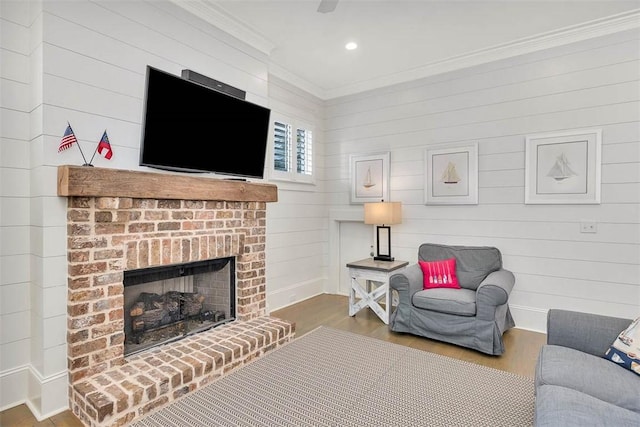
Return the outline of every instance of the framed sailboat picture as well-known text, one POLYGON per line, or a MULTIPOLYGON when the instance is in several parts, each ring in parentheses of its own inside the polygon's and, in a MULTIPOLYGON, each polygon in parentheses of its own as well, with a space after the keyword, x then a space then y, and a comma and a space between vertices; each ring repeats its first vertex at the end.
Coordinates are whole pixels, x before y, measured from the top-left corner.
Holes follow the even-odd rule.
POLYGON ((601 168, 601 129, 582 129, 567 132, 530 135, 526 137, 525 158, 525 204, 600 204, 601 168))
POLYGON ((389 201, 389 162, 390 156, 389 152, 383 152, 360 155, 350 155, 350 162, 351 184, 351 203, 379 202, 383 200, 389 201))
POLYGON ((463 145, 455 144, 439 145, 427 148, 425 152, 425 204, 434 205, 478 204, 478 143, 469 143, 463 145))

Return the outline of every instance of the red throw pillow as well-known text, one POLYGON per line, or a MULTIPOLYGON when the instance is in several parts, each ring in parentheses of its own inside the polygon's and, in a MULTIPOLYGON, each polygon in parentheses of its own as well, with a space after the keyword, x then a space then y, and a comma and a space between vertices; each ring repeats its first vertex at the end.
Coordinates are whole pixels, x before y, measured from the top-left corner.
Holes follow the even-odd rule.
POLYGON ((456 273, 456 258, 450 258, 450 259, 435 261, 419 261, 419 264, 423 272, 423 289, 444 288, 453 288, 460 289, 460 287, 456 273))

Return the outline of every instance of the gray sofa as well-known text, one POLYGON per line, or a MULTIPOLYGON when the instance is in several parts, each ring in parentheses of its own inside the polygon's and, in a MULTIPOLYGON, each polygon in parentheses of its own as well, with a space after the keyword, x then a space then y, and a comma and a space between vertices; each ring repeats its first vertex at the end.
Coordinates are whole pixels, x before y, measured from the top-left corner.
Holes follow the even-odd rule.
POLYGON ((423 272, 418 264, 412 264, 401 272, 390 277, 390 287, 398 296, 397 306, 391 315, 389 325, 392 331, 413 334, 470 348, 492 355, 501 355, 504 351, 503 332, 515 325, 508 306, 508 299, 515 282, 514 276, 510 271, 503 269, 501 253, 496 247, 451 246, 426 243, 419 246, 418 259, 424 261, 434 261, 456 258, 456 271, 461 289, 438 288, 434 289, 423 289, 423 272))
POLYGON ((551 426, 563 427, 578 426, 640 426, 640 376, 604 358, 605 352, 614 341, 620 332, 630 325, 632 319, 627 319, 555 309, 548 311, 547 324, 547 343, 540 352, 535 375, 535 423, 536 427, 551 426))

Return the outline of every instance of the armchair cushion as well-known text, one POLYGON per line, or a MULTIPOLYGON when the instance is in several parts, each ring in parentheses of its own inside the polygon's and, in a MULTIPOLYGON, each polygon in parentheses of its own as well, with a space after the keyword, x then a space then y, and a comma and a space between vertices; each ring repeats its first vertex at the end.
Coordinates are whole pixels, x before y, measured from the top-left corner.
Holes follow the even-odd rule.
POLYGON ((418 261, 423 273, 423 289, 448 288, 461 289, 456 274, 456 261, 454 257, 449 259, 436 261, 418 261))
POLYGON ((553 345, 546 345, 541 348, 536 368, 535 383, 537 388, 547 384, 563 387, 580 391, 601 400, 632 411, 640 412, 640 393, 638 393, 638 380, 637 375, 625 369, 621 369, 606 359, 570 348, 553 345))
POLYGON ((629 319, 557 309, 549 309, 547 317, 547 344, 541 348, 535 374, 535 426, 574 426, 578 427, 593 426, 640 426, 640 377, 629 370, 621 368, 603 357, 604 351, 616 338, 619 333, 631 323, 629 319))
POLYGON ((412 302, 415 307, 432 311, 457 315, 462 316, 474 316, 476 313, 476 292, 472 290, 466 289, 436 288, 416 292, 413 296, 412 302))
POLYGON ((537 389, 535 404, 535 427, 600 426, 640 426, 640 414, 604 401, 577 390, 555 385, 544 385, 537 389))

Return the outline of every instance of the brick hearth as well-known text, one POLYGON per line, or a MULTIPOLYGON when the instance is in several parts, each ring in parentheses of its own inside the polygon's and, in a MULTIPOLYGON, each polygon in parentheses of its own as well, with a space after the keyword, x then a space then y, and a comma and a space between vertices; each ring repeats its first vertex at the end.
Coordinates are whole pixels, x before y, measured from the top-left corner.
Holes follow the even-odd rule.
POLYGON ((154 348, 127 358, 125 363, 75 383, 72 388, 73 410, 86 426, 122 426, 195 390, 202 387, 271 350, 289 342, 295 332, 292 325, 279 319, 263 316, 251 320, 232 322, 160 347, 154 348))
POLYGON ((86 426, 120 426, 212 381, 222 375, 291 340, 295 333, 293 325, 266 315, 265 272, 266 202, 275 201, 273 186, 247 183, 239 184, 205 178, 180 176, 178 180, 172 175, 63 166, 59 168, 59 195, 68 196, 68 361, 71 408, 86 426), (236 257, 237 320, 211 330, 124 358, 123 272, 127 270, 223 257, 236 257), (113 185, 133 177, 136 189, 128 185, 121 191, 126 197, 112 196, 113 185), (185 198, 187 194, 200 199, 185 198))

